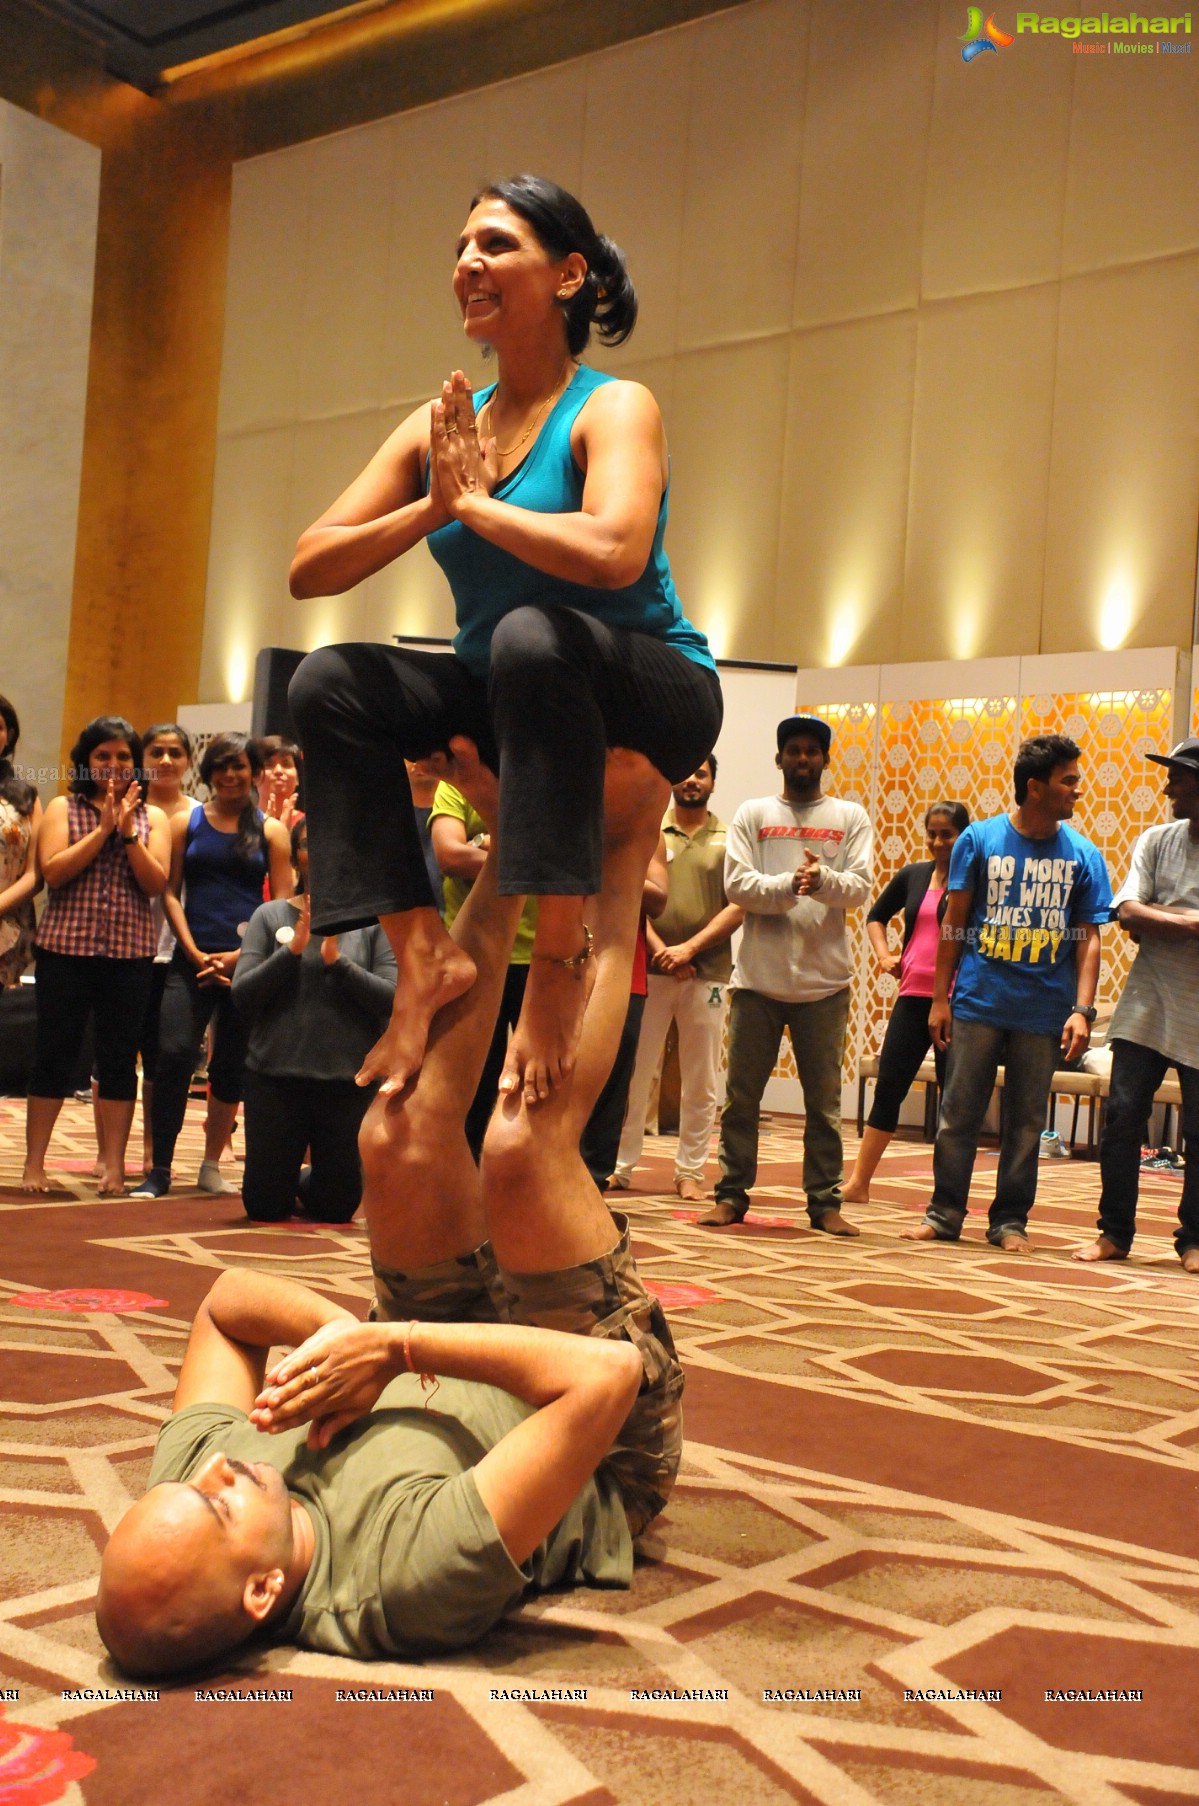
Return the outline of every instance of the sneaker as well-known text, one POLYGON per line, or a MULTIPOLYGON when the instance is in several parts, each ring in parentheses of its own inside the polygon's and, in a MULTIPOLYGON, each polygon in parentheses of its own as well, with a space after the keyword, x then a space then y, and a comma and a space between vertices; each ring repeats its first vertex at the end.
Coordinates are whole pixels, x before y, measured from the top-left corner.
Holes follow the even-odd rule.
POLYGON ((211 1195, 229 1195, 233 1189, 224 1183, 218 1162, 206 1160, 201 1163, 198 1174, 197 1185, 198 1189, 211 1195))
POLYGON ((1042 1159, 1053 1159, 1065 1157, 1068 1152, 1061 1137, 1056 1131, 1046 1130, 1041 1133, 1038 1153, 1038 1157, 1042 1159))
POLYGON ((137 1188, 128 1195, 135 1199, 157 1199, 165 1196, 169 1193, 171 1184, 171 1174, 169 1168, 159 1167, 151 1167, 137 1188))

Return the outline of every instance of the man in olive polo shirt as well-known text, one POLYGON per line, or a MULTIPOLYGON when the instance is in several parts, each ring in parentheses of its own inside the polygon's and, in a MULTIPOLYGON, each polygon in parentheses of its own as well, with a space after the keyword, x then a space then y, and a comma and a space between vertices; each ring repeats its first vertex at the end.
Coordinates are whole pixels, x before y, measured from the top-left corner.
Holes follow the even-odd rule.
POLYGON ((724 888, 725 826, 708 807, 716 779, 716 756, 710 755, 696 772, 673 788, 673 801, 663 826, 668 857, 668 902, 662 916, 647 925, 650 973, 639 1045, 613 1185, 626 1190, 642 1151, 647 1103, 671 1020, 677 1024, 681 1085, 679 1137, 675 1161, 675 1190, 687 1202, 705 1198, 704 1172, 717 1105, 717 1086, 728 982, 731 974, 730 938, 743 919, 741 909, 728 903, 724 888))

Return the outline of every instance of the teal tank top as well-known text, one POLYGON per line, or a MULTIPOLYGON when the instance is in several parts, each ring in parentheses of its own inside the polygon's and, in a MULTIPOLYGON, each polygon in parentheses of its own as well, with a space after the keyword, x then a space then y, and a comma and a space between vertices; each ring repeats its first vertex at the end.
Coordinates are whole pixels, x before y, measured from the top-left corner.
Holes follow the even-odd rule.
MULTIPOLYGON (((652 548, 644 571, 632 585, 610 590, 572 583, 537 570, 454 521, 428 535, 428 548, 448 579, 454 599, 458 630, 452 643, 455 651, 476 675, 486 676, 492 632, 503 615, 520 606, 534 602, 575 608, 611 625, 661 638, 700 665, 716 670, 705 636, 682 613, 663 546, 668 510, 668 490, 662 497, 652 548)), ((579 412, 594 390, 614 377, 581 365, 550 413, 527 458, 496 487, 495 496, 511 505, 542 513, 571 513, 581 509, 584 477, 571 453, 570 434, 579 412)), ((494 384, 474 394, 476 414, 494 391, 494 384)))

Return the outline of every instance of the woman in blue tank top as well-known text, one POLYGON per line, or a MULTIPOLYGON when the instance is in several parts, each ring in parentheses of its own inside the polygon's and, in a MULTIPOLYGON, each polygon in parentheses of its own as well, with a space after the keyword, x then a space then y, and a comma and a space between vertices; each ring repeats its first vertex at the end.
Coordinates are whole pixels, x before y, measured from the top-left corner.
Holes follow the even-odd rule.
POLYGON ((403 761, 434 759, 484 815, 494 772, 501 774, 498 808, 499 893, 538 896, 540 913, 528 989, 500 1088, 540 1102, 570 1073, 585 1003, 592 936, 584 921, 584 899, 602 892, 602 939, 631 962, 642 881, 671 784, 692 772, 715 743, 722 717, 718 679, 704 636, 682 615, 663 548, 669 471, 661 414, 642 385, 614 380, 579 363, 594 325, 604 343, 623 343, 636 322, 637 300, 620 250, 596 231, 581 204, 547 179, 524 175, 488 188, 475 198, 457 248, 453 284, 467 339, 495 351, 498 380, 474 396, 461 372, 399 426, 354 483, 299 540, 290 580, 297 597, 342 593, 425 539, 453 588, 458 627, 451 656, 378 645, 335 646, 310 654, 293 679, 290 704, 305 748, 314 932, 329 934, 378 918, 395 952, 400 975, 392 1023, 359 1074, 396 1091, 419 1069, 432 1015, 473 983, 474 965, 443 928, 427 884, 403 761), (647 845, 638 873, 630 842, 647 845))
POLYGON ((205 1128, 205 1151, 197 1182, 200 1189, 217 1195, 224 1190, 218 1162, 231 1133, 242 1090, 247 1039, 230 990, 245 928, 262 900, 264 880, 269 880, 271 896, 290 896, 294 883, 287 830, 256 808, 253 786, 262 766, 253 744, 244 733, 228 733, 214 737, 201 760, 200 777, 211 793, 204 807, 175 815, 171 823, 171 868, 165 898, 166 913, 177 940, 163 990, 158 1029, 158 1050, 151 1106, 152 1166, 134 1196, 158 1198, 169 1192, 176 1142, 183 1124, 191 1079, 207 1027, 212 1024, 209 1103, 205 1128))

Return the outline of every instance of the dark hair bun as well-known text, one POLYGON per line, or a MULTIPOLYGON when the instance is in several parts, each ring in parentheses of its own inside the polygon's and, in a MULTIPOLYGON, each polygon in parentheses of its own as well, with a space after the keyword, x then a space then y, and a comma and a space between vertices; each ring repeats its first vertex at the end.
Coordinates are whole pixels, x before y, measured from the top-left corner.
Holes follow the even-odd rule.
POLYGON ((613 346, 625 342, 631 334, 636 323, 638 312, 637 296, 628 272, 626 259, 620 248, 606 235, 598 234, 596 238, 597 255, 595 265, 589 269, 589 281, 593 274, 597 285, 593 318, 597 334, 603 343, 613 346))

